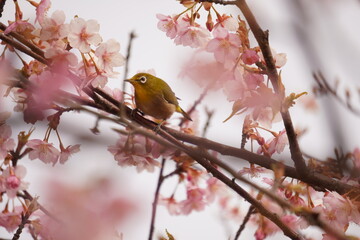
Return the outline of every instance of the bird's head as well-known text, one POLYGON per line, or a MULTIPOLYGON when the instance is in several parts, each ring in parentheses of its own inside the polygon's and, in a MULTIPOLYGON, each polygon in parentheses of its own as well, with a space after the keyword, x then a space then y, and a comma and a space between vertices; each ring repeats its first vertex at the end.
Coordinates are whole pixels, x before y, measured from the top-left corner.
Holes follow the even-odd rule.
POLYGON ((148 73, 138 73, 129 79, 127 79, 124 81, 131 83, 135 88, 140 86, 145 87, 153 85, 156 81, 157 78, 154 76, 148 73))

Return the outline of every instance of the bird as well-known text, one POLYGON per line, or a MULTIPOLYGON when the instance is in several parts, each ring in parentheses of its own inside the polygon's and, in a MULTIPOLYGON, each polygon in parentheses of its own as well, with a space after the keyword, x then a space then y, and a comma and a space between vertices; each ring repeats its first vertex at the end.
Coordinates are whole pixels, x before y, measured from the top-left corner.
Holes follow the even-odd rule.
POLYGON ((133 85, 135 92, 135 100, 136 108, 140 110, 144 114, 154 117, 154 118, 162 121, 161 124, 166 120, 172 116, 174 112, 180 113, 188 120, 192 121, 189 115, 179 106, 178 99, 168 84, 163 80, 159 78, 148 73, 138 73, 129 79, 124 80, 133 85))

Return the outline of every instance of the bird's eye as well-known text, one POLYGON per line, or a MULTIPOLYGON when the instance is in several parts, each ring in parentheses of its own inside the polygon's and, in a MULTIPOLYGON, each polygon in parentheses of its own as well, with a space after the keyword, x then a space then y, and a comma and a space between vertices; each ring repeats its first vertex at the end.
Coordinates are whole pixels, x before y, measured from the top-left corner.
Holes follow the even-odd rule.
POLYGON ((144 76, 142 76, 139 78, 140 82, 144 84, 147 80, 148 79, 144 76))

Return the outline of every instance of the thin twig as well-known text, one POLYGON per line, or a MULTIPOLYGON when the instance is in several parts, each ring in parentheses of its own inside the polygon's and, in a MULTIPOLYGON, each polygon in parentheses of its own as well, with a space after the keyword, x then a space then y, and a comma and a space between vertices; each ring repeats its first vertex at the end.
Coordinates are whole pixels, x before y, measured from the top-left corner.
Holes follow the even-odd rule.
POLYGON ((319 71, 320 72, 315 72, 314 71, 313 76, 318 85, 318 88, 314 90, 316 90, 321 94, 327 94, 333 96, 336 101, 337 101, 355 115, 360 116, 360 109, 357 109, 350 103, 349 98, 348 96, 345 101, 344 99, 343 99, 337 94, 336 87, 331 87, 328 82, 325 78, 323 74, 319 71))
POLYGON ((0 17, 1 19, 3 13, 5 2, 6 4, 6 0, 0 0, 0 17))
POLYGON ((126 84, 125 80, 128 79, 129 64, 131 55, 131 50, 133 41, 136 36, 133 30, 130 34, 129 36, 129 40, 127 50, 126 60, 124 70, 124 78, 122 84, 122 95, 121 102, 120 113, 121 117, 124 117, 125 114, 124 113, 125 109, 124 106, 126 88, 126 84))
MULTIPOLYGON (((191 114, 202 101, 203 99, 206 95, 209 89, 209 87, 206 87, 199 97, 194 103, 191 108, 187 112, 190 117, 191 114)), ((181 121, 180 120, 179 127, 181 127, 186 121, 190 121, 184 117, 181 121)))
POLYGON ((207 117, 207 120, 203 128, 202 135, 202 137, 205 137, 208 129, 210 125, 210 123, 212 119, 214 112, 214 110, 210 110, 207 108, 205 108, 206 113, 207 117))
POLYGON ((237 240, 240 236, 241 232, 245 229, 245 226, 249 220, 251 215, 254 213, 255 209, 252 205, 249 208, 247 213, 243 220, 243 221, 238 230, 236 233, 234 240, 237 240))
POLYGON ((166 158, 162 158, 161 166, 158 179, 154 197, 154 200, 152 204, 152 210, 150 227, 148 239, 151 240, 152 240, 153 236, 153 231, 154 233, 155 225, 154 227, 155 221, 156 213, 158 202, 160 190, 162 184, 164 179, 163 173, 166 160, 166 158))
MULTIPOLYGON (((50 212, 44 207, 39 203, 37 201, 37 204, 40 210, 48 216, 53 219, 58 223, 62 223, 62 221, 55 216, 55 215, 50 212)), ((24 195, 20 195, 25 199, 29 199, 27 200, 33 201, 34 198, 32 196, 28 191, 24 190, 24 195)))

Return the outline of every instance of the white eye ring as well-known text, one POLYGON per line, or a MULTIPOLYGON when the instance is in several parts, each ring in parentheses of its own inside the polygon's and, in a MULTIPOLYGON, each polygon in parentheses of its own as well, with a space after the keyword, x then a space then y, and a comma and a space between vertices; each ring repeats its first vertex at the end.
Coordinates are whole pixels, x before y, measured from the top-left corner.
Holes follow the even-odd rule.
POLYGON ((148 79, 144 76, 142 76, 139 78, 140 82, 144 84, 147 80, 148 79))

